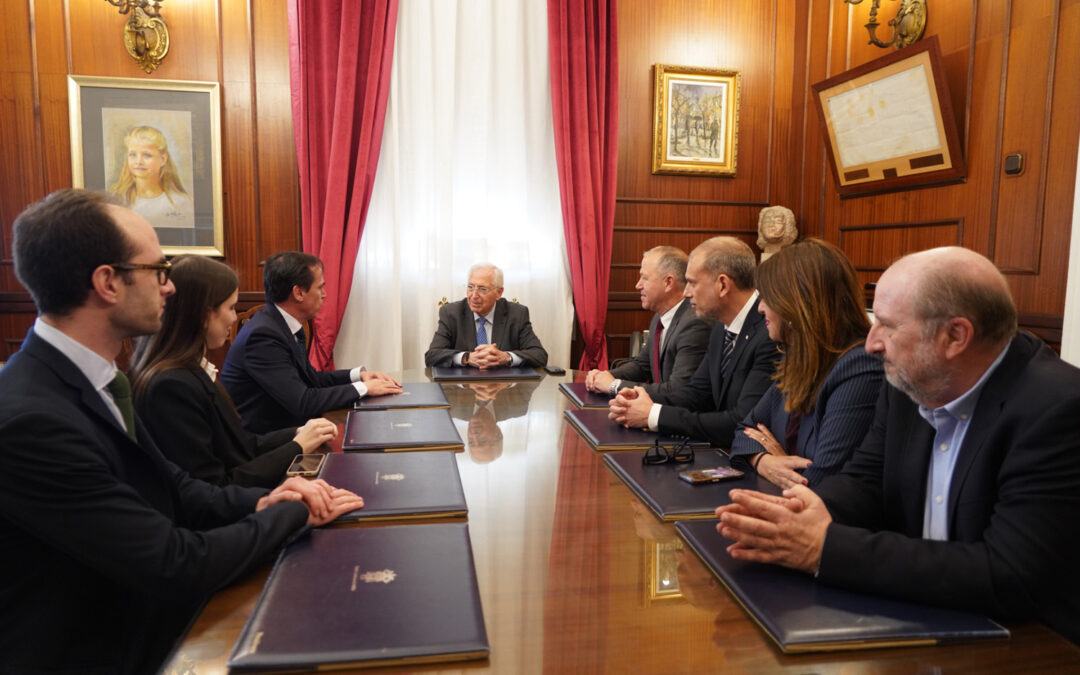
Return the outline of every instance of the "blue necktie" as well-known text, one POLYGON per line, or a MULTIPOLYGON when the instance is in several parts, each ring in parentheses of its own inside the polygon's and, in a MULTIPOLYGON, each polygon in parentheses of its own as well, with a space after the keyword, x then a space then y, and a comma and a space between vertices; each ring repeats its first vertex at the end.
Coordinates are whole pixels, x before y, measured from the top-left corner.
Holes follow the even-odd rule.
POLYGON ((477 345, 489 344, 489 341, 486 330, 486 319, 483 317, 477 317, 477 345))

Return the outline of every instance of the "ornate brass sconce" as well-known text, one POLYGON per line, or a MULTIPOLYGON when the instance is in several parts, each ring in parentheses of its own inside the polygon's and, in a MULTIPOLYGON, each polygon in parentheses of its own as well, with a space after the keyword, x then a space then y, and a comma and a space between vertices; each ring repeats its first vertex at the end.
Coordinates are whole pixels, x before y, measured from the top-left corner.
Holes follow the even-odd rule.
POLYGON ((119 14, 131 14, 124 28, 124 43, 127 51, 146 73, 152 73, 161 63, 169 50, 169 36, 167 27, 160 15, 162 0, 105 0, 110 4, 119 8, 119 14))
MULTIPOLYGON (((877 15, 881 0, 872 0, 869 21, 865 26, 869 33, 869 43, 882 48, 893 46, 899 49, 914 43, 922 37, 926 25, 927 11, 926 0, 901 0, 896 16, 887 23, 893 28, 892 38, 886 42, 879 40, 876 35, 876 30, 878 26, 877 15)), ((844 0, 845 4, 856 5, 860 4, 864 0, 844 0)))

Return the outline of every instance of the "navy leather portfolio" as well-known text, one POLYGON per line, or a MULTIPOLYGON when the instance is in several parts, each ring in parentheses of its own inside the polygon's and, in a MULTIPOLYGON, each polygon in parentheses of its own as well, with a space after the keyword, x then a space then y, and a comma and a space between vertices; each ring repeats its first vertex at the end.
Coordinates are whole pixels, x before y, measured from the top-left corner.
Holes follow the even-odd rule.
POLYGON ((541 376, 539 372, 532 367, 499 367, 482 370, 477 368, 461 367, 432 367, 432 378, 436 381, 462 381, 485 380, 538 380, 541 376))
POLYGON ((319 477, 336 487, 348 489, 364 499, 364 507, 339 517, 337 521, 377 521, 428 518, 461 518, 467 514, 467 507, 454 452, 445 451, 399 453, 335 453, 328 455, 319 477))
POLYGON ((676 523, 677 531, 759 625, 785 653, 925 645, 957 641, 1009 638, 1009 632, 1003 627, 981 615, 857 593, 819 584, 810 575, 778 566, 733 560, 725 549, 732 542, 718 534, 715 520, 676 523))
POLYGON ((467 524, 450 523, 369 528, 336 528, 315 530, 286 547, 280 555, 226 664, 238 670, 294 670, 445 662, 486 658, 490 650, 485 629, 467 524))
POLYGON ((342 445, 344 451, 388 451, 448 449, 461 452, 465 447, 447 409, 398 409, 394 410, 350 411, 347 418, 342 445))
POLYGON ((772 494, 780 495, 781 489, 750 471, 739 478, 727 479, 712 483, 691 484, 679 478, 679 472, 730 466, 729 460, 721 451, 711 450, 696 450, 694 462, 646 465, 641 462, 642 453, 615 453, 604 456, 603 461, 630 490, 661 520, 668 521, 691 519, 715 519, 714 511, 718 506, 730 503, 728 492, 732 488, 752 489, 772 494))
POLYGON ((568 397, 577 408, 592 409, 599 409, 608 410, 609 404, 611 397, 609 396, 588 391, 584 382, 573 382, 569 383, 560 383, 558 386, 562 393, 568 397))
MULTIPOLYGON (((564 410, 565 417, 581 436, 585 440, 598 452, 645 450, 653 445, 658 438, 661 445, 670 448, 683 444, 683 439, 634 428, 628 429, 608 418, 608 411, 595 409, 564 410)), ((708 449, 708 443, 694 441, 690 444, 696 449, 708 449)))
POLYGON ((450 404, 440 384, 432 382, 402 383, 402 393, 377 396, 367 396, 357 400, 354 404, 354 409, 361 410, 378 410, 408 408, 449 408, 450 404))

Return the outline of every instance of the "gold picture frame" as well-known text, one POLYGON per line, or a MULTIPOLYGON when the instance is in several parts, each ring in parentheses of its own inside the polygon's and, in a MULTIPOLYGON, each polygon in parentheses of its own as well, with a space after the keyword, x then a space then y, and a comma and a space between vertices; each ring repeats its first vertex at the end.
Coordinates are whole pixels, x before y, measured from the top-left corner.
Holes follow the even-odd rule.
POLYGON ((645 541, 645 569, 646 585, 645 602, 646 606, 659 602, 678 600, 683 599, 677 571, 678 561, 676 555, 678 551, 682 550, 682 541, 677 538, 668 542, 645 541))
POLYGON ((213 256, 224 256, 220 113, 220 85, 215 82, 153 80, 84 76, 68 76, 72 172, 72 186, 111 192, 153 224, 166 256, 190 253, 213 256))
POLYGON ((839 196, 845 198, 962 181, 966 176, 966 167, 936 35, 813 85, 814 99, 839 196))
POLYGON ((736 175, 739 112, 741 88, 741 72, 731 69, 654 64, 654 79, 653 174, 694 174, 732 177, 736 175))

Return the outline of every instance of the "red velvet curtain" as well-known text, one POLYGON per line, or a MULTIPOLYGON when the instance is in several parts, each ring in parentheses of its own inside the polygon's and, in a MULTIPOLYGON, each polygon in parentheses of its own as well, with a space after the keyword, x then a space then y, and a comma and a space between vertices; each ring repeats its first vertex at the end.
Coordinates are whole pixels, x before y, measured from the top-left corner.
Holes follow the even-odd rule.
POLYGON ((332 368, 334 348, 349 295, 357 251, 371 197, 384 126, 399 0, 321 0, 317 1, 289 0, 291 97, 300 182, 303 249, 324 261, 328 295, 315 324, 310 360, 318 368, 332 368))
POLYGON ((616 0, 548 0, 550 74, 551 78, 555 145, 566 242, 578 328, 584 342, 584 351, 578 369, 607 368, 607 348, 604 330, 609 282, 617 164, 618 80, 616 0))

